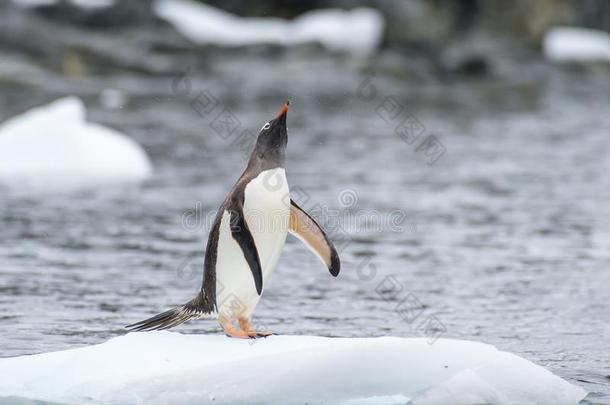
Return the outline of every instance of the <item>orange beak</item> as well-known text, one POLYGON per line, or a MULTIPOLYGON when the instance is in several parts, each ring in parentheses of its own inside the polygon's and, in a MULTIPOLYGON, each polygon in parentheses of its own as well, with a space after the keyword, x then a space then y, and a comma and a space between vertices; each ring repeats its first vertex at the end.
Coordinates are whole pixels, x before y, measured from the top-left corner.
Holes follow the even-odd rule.
POLYGON ((278 118, 279 118, 286 115, 288 113, 290 104, 290 101, 287 100, 281 109, 277 117, 278 118))

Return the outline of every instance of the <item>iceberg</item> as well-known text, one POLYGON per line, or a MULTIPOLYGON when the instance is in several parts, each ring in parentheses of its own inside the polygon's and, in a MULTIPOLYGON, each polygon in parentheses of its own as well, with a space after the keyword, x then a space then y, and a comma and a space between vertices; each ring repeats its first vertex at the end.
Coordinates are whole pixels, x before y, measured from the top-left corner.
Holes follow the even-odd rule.
POLYGON ((35 108, 8 120, 0 125, 0 183, 10 186, 29 186, 47 188, 60 188, 78 186, 87 186, 109 182, 140 181, 149 176, 152 170, 149 159, 142 147, 126 136, 112 129, 85 121, 85 109, 81 99, 74 97, 66 97, 41 107, 35 108))
POLYGON ((544 55, 550 60, 558 62, 610 62, 610 34, 605 32, 591 29, 566 27, 556 27, 549 30, 545 35, 543 42, 544 55))
POLYGON ((243 340, 211 335, 185 335, 174 332, 162 332, 130 333, 97 345, 63 351, 0 359, 0 398, 40 400, 63 404, 230 404, 283 403, 292 404, 313 403, 434 405, 439 404, 578 404, 587 392, 527 360, 485 344, 461 340, 439 339, 432 344, 425 338, 334 338, 307 336, 275 336, 254 340, 243 340))
POLYGON ((153 6, 153 10, 158 17, 167 21, 189 40, 199 44, 213 44, 221 46, 237 46, 259 44, 274 44, 286 46, 310 42, 318 42, 332 51, 342 51, 358 55, 367 55, 376 50, 381 41, 384 28, 384 19, 379 11, 369 8, 357 8, 350 11, 335 9, 314 10, 304 14, 291 21, 278 18, 242 18, 211 6, 189 0, 157 0, 153 6))

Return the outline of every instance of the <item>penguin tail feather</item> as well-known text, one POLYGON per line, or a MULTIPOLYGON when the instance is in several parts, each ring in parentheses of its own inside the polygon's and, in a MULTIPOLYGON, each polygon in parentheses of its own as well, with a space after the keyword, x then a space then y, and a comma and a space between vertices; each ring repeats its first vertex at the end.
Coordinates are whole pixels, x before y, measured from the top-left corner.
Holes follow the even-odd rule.
POLYGON ((192 319, 206 318, 211 319, 216 318, 216 314, 213 308, 206 308, 210 306, 205 305, 205 300, 202 292, 197 297, 185 304, 166 311, 152 317, 130 325, 125 327, 131 331, 149 331, 169 329, 184 323, 192 319))

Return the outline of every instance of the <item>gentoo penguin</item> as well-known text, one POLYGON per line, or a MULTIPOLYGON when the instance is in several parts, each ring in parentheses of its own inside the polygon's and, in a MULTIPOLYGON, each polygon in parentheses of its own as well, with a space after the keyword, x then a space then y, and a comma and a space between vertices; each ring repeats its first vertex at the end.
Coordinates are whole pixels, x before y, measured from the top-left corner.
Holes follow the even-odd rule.
POLYGON ((267 336, 269 332, 257 331, 252 328, 251 318, 265 286, 279 259, 288 232, 300 239, 317 255, 335 278, 339 274, 340 263, 337 251, 323 230, 314 219, 289 198, 289 189, 284 168, 287 133, 286 120, 290 102, 286 102, 276 118, 264 124, 259 133, 257 141, 246 168, 226 197, 219 210, 209 235, 205 255, 202 287, 198 295, 188 303, 126 327, 136 331, 168 329, 195 318, 217 318, 228 337, 253 338, 267 336))

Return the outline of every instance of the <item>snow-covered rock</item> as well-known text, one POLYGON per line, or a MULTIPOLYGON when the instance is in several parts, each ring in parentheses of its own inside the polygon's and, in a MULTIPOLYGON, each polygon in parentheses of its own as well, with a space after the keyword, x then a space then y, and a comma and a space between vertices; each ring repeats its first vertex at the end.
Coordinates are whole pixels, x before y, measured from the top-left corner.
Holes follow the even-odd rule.
POLYGON ((384 338, 332 338, 301 336, 277 336, 249 341, 209 335, 186 335, 165 332, 133 333, 112 339, 102 344, 77 349, 20 357, 0 359, 0 397, 19 397, 71 404, 190 404, 317 403, 373 404, 394 403, 419 405, 454 404, 577 404, 586 394, 584 390, 569 383, 541 367, 515 355, 500 351, 489 345, 467 341, 440 339, 430 345, 426 339, 384 338))
POLYGON ((144 150, 135 142, 126 136, 112 129, 85 121, 85 109, 81 100, 75 97, 66 97, 41 107, 35 108, 8 120, 0 125, 0 183, 11 186, 26 187, 60 188, 108 183, 139 181, 147 177, 151 172, 151 164, 144 150))
POLYGON ((309 42, 318 42, 331 50, 344 51, 359 55, 368 54, 375 50, 381 42, 384 26, 383 16, 376 10, 368 8, 359 8, 349 11, 334 9, 324 9, 308 12, 291 21, 278 18, 242 18, 211 6, 189 0, 157 0, 154 4, 154 11, 157 16, 168 21, 189 40, 201 44, 213 44, 223 46, 234 46, 258 44, 275 44, 287 46, 309 42))
POLYGON ((547 58, 553 61, 560 62, 610 62, 610 34, 602 31, 582 28, 564 27, 556 27, 549 30, 545 35, 543 43, 544 53, 547 58))

